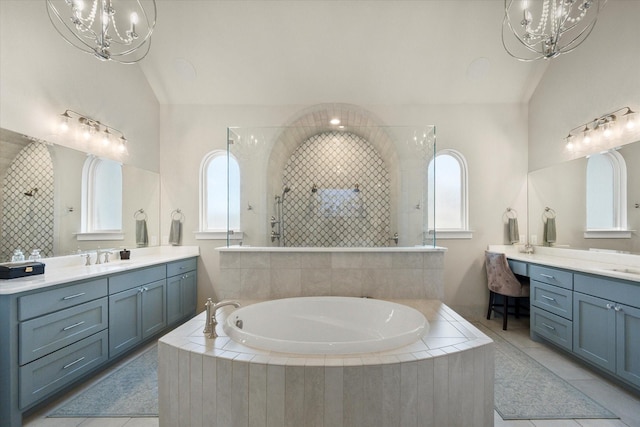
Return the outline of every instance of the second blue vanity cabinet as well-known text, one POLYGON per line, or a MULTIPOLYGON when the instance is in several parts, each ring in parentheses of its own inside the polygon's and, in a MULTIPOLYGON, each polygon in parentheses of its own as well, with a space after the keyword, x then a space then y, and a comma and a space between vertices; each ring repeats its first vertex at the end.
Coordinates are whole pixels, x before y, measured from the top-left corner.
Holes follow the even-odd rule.
POLYGON ((109 357, 112 358, 140 343, 145 339, 164 329, 167 324, 166 307, 166 280, 164 276, 164 265, 135 271, 118 275, 109 279, 109 357), (149 284, 148 280, 155 280, 149 284), (122 290, 123 286, 128 289, 122 290))
POLYGON ((573 351, 585 359, 613 373, 616 365, 616 321, 614 307, 615 303, 610 301, 577 292, 573 294, 575 311, 575 327, 573 331, 573 351))
POLYGON ((532 265, 529 268, 530 280, 531 322, 531 331, 536 334, 549 340, 569 351, 573 348, 573 316, 572 301, 573 273, 562 269, 532 265))
POLYGON ((589 275, 575 274, 574 310, 575 321, 574 332, 574 353, 600 367, 613 373, 628 382, 640 387, 640 283, 589 275))
POLYGON ((197 300, 197 258, 190 258, 190 259, 174 262, 167 264, 167 310, 168 324, 172 324, 191 317, 195 315, 197 300))

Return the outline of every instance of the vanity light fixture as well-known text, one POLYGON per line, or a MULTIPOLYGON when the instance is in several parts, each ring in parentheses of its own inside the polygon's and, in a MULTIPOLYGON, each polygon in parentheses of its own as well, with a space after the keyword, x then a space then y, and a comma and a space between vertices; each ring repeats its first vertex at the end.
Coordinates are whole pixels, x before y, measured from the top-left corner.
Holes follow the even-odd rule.
POLYGON ((631 132, 637 126, 638 118, 638 114, 629 107, 623 107, 619 109, 601 116, 577 127, 573 128, 565 138, 566 147, 568 151, 573 151, 579 148, 585 148, 600 140, 612 140, 617 136, 624 132, 631 132))
POLYGON ((96 154, 114 154, 118 156, 128 155, 127 143, 127 139, 121 131, 98 121, 69 109, 60 115, 58 127, 58 134, 64 134, 75 133, 76 139, 90 145, 87 148, 89 152, 96 154))
POLYGON ((157 14, 155 0, 144 0, 145 7, 142 0, 128 1, 114 0, 46 0, 48 15, 53 26, 66 42, 86 53, 92 54, 99 59, 105 61, 113 61, 125 64, 136 63, 145 57, 149 51, 151 42, 151 35, 155 27, 157 14))
POLYGON ((502 43, 507 53, 516 59, 527 62, 542 59, 551 59, 574 50, 587 38, 595 26, 600 11, 605 5, 607 0, 504 0, 504 16, 502 24, 502 43))

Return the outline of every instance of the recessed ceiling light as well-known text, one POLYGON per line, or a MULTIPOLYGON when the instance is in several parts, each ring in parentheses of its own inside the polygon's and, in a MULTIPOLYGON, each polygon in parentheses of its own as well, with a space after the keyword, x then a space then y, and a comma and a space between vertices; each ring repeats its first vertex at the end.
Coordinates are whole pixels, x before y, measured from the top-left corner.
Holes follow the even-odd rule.
POLYGON ((336 118, 334 118, 330 120, 330 124, 333 125, 337 125, 341 123, 340 119, 336 118))
POLYGON ((491 67, 491 63, 489 59, 484 57, 479 57, 470 63, 467 69, 466 74, 468 79, 471 80, 478 81, 483 79, 487 76, 489 72, 491 67))
POLYGON ((173 65, 176 72, 183 80, 188 81, 193 81, 197 78, 197 73, 195 68, 191 62, 184 58, 174 58, 173 65))

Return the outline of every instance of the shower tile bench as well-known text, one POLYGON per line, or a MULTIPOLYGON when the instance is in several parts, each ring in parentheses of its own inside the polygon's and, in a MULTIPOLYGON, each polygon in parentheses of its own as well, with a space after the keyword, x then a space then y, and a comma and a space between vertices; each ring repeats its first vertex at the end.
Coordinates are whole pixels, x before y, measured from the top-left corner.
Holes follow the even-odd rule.
POLYGON ((530 332, 532 339, 546 341, 586 363, 625 386, 640 393, 640 256, 606 252, 537 247, 534 254, 521 253, 515 247, 501 246, 490 246, 489 250, 505 253, 512 269, 515 273, 531 278, 531 317, 530 332))

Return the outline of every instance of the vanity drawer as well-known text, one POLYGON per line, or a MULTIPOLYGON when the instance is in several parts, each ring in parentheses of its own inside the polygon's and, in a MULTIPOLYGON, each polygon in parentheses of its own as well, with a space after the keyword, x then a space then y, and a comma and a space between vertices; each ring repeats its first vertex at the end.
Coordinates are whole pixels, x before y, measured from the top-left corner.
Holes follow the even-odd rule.
POLYGON ((594 296, 640 308, 640 282, 635 282, 615 279, 606 277, 581 274, 575 274, 575 291, 594 296))
POLYGON ((524 276, 529 276, 528 267, 528 263, 520 261, 511 260, 507 260, 510 268, 514 274, 524 276))
POLYGON ((531 328, 535 333, 556 344, 570 351, 572 350, 572 323, 571 321, 543 310, 532 305, 531 312, 531 328))
POLYGON ((565 318, 572 320, 572 291, 562 288, 542 283, 532 279, 531 284, 531 290, 530 294, 531 304, 538 307, 565 318))
POLYGON ((190 258, 190 259, 169 263, 167 265, 167 277, 175 276, 190 271, 196 270, 197 266, 197 258, 190 258))
POLYGON ((108 335, 106 330, 93 335, 51 354, 19 368, 20 386, 20 409, 24 408, 56 391, 106 362, 108 357, 108 335))
POLYGON ((573 273, 555 268, 545 267, 537 265, 530 265, 529 270, 529 277, 533 280, 569 289, 573 289, 573 273))
POLYGON ((103 298, 47 315, 23 322, 19 324, 19 364, 23 365, 62 348, 104 329, 108 327, 108 298, 103 298))
POLYGON ((18 320, 24 320, 50 313, 90 301, 107 295, 107 278, 80 282, 71 285, 40 292, 24 296, 18 298, 18 320))
POLYGON ((164 279, 166 278, 166 269, 165 265, 160 265, 158 266, 150 267, 111 276, 108 283, 109 289, 109 294, 113 294, 139 286, 164 279))

